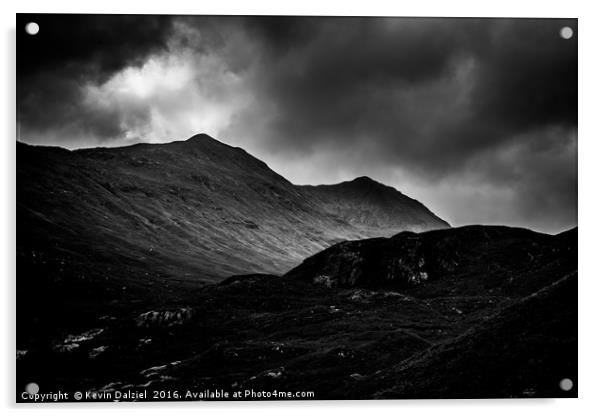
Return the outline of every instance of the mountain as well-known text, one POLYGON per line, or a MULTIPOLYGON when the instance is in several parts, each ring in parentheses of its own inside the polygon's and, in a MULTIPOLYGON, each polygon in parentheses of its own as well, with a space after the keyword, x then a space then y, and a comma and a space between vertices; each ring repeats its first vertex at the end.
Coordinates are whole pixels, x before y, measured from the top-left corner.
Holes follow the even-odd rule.
POLYGON ((406 196, 394 188, 384 185, 364 176, 350 181, 332 185, 306 186, 302 187, 306 193, 313 196, 315 201, 326 211, 344 220, 362 231, 366 237, 390 236, 399 232, 399 224, 406 225, 403 229, 418 232, 436 229, 448 228, 449 224, 436 216, 421 203, 406 196))
MULTIPOLYGON (((95 314, 59 332, 53 324, 54 333, 36 332, 34 344, 18 340, 18 387, 34 380, 46 389, 121 391, 132 389, 167 390, 182 392, 212 389, 247 392, 312 391, 314 396, 300 399, 556 397, 576 397, 578 390, 562 391, 558 383, 566 377, 577 383, 577 229, 553 236, 516 228, 492 226, 474 226, 417 233, 404 232, 391 237, 340 243, 317 254, 283 276, 253 274, 234 276, 215 284, 187 287, 181 292, 163 291, 160 295, 116 312, 122 302, 97 304, 95 314)), ((18 327, 20 333, 32 332, 32 327, 18 327)), ((62 293, 51 306, 57 308, 57 300, 68 300, 62 293)))
POLYGON ((449 226, 419 203, 367 178, 332 186, 318 187, 295 186, 242 149, 228 146, 206 135, 197 135, 186 141, 163 144, 140 144, 119 148, 100 148, 71 151, 59 148, 31 146, 19 142, 17 154, 18 251, 26 257, 34 253, 67 263, 123 263, 129 267, 178 276, 182 279, 216 280, 233 274, 250 273, 283 273, 307 257, 339 241, 389 235, 402 230, 424 230, 449 226))

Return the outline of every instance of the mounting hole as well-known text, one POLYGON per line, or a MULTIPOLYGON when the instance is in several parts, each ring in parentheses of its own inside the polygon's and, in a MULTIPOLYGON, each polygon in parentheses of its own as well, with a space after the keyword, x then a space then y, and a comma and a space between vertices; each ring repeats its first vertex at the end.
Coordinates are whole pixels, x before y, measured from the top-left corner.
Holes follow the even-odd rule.
POLYGON ((564 39, 571 39, 573 36, 573 31, 571 27, 567 26, 560 28, 560 36, 564 39))
POLYGON ((25 391, 29 394, 34 395, 38 393, 39 391, 39 385, 33 382, 30 383, 25 386, 25 391))
POLYGON ((40 29, 38 24, 34 22, 30 22, 25 25, 25 30, 27 34, 32 35, 36 35, 39 31, 40 29))
POLYGON ((560 381, 559 385, 562 391, 570 391, 573 387, 573 382, 571 379, 567 378, 565 378, 560 381))

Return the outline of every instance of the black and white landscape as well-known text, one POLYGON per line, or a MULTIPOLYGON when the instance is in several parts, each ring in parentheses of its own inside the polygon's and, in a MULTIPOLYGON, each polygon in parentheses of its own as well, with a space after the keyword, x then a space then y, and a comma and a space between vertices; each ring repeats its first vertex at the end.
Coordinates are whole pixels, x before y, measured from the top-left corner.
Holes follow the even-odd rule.
POLYGON ((17 401, 27 401, 28 384, 36 383, 40 393, 75 392, 99 396, 86 400, 192 400, 227 391, 229 400, 320 399, 577 397, 577 104, 577 21, 569 19, 475 19, 49 15, 17 15, 18 24, 40 23, 38 35, 18 34, 17 255, 17 401))

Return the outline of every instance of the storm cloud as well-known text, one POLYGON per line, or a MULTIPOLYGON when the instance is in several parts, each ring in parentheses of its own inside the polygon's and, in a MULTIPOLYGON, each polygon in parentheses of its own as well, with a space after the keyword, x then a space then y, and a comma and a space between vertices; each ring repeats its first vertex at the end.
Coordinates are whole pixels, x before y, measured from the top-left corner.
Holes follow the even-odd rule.
POLYGON ((366 175, 395 187, 422 202, 452 224, 510 224, 554 233, 576 225, 577 153, 577 21, 573 19, 506 19, 151 16, 18 15, 17 93, 20 141, 73 148, 181 140, 203 131, 224 142, 247 149, 294 183, 331 183, 366 175), (28 36, 21 28, 30 20, 40 23, 40 34, 28 36), (570 26, 575 34, 570 40, 560 37, 560 28, 570 26))

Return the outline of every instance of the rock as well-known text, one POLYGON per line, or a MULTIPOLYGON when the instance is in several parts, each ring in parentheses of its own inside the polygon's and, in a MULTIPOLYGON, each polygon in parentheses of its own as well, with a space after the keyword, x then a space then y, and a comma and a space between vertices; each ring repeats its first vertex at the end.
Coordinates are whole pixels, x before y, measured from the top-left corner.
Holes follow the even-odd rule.
POLYGON ((147 378, 151 376, 158 375, 160 371, 166 370, 168 365, 158 365, 160 366, 156 366, 148 368, 140 372, 140 376, 141 375, 147 378))
POLYGON ((80 347, 81 346, 77 343, 72 343, 68 344, 63 344, 55 345, 53 349, 55 352, 62 353, 69 353, 74 351, 80 347))
POLYGON ((271 378, 278 378, 282 377, 283 372, 283 368, 281 368, 273 372, 272 370, 265 375, 271 378))
POLYGON ((100 346, 93 349, 92 350, 89 354, 89 358, 92 359, 96 358, 97 357, 108 349, 108 346, 100 346))
POLYGON ((330 276, 326 275, 319 275, 315 277, 314 276, 313 282, 314 284, 318 284, 326 286, 328 288, 332 288, 335 283, 335 282, 330 276))
POLYGON ((350 300, 352 301, 362 303, 368 303, 374 294, 373 292, 364 290, 357 290, 351 295, 350 300))
POLYGON ((398 292, 391 291, 387 291, 383 294, 386 298, 395 297, 400 297, 404 299, 404 301, 408 301, 409 299, 408 297, 398 292))
POLYGON ((74 335, 70 334, 64 339, 63 343, 59 343, 54 346, 53 349, 55 352, 64 353, 69 353, 74 351, 80 347, 81 343, 87 342, 92 340, 104 331, 101 327, 96 329, 92 329, 80 334, 74 335))
POLYGON ((193 318, 193 309, 189 308, 181 308, 176 310, 156 311, 150 311, 139 315, 136 320, 137 327, 155 327, 153 326, 169 327, 183 324, 193 318))
POLYGON ((144 339, 143 337, 143 339, 139 339, 139 346, 143 346, 148 345, 153 342, 151 338, 144 339))
POLYGON ((92 329, 88 331, 78 335, 68 335, 64 342, 65 344, 78 343, 88 341, 93 339, 105 330, 101 328, 96 329, 92 329))

